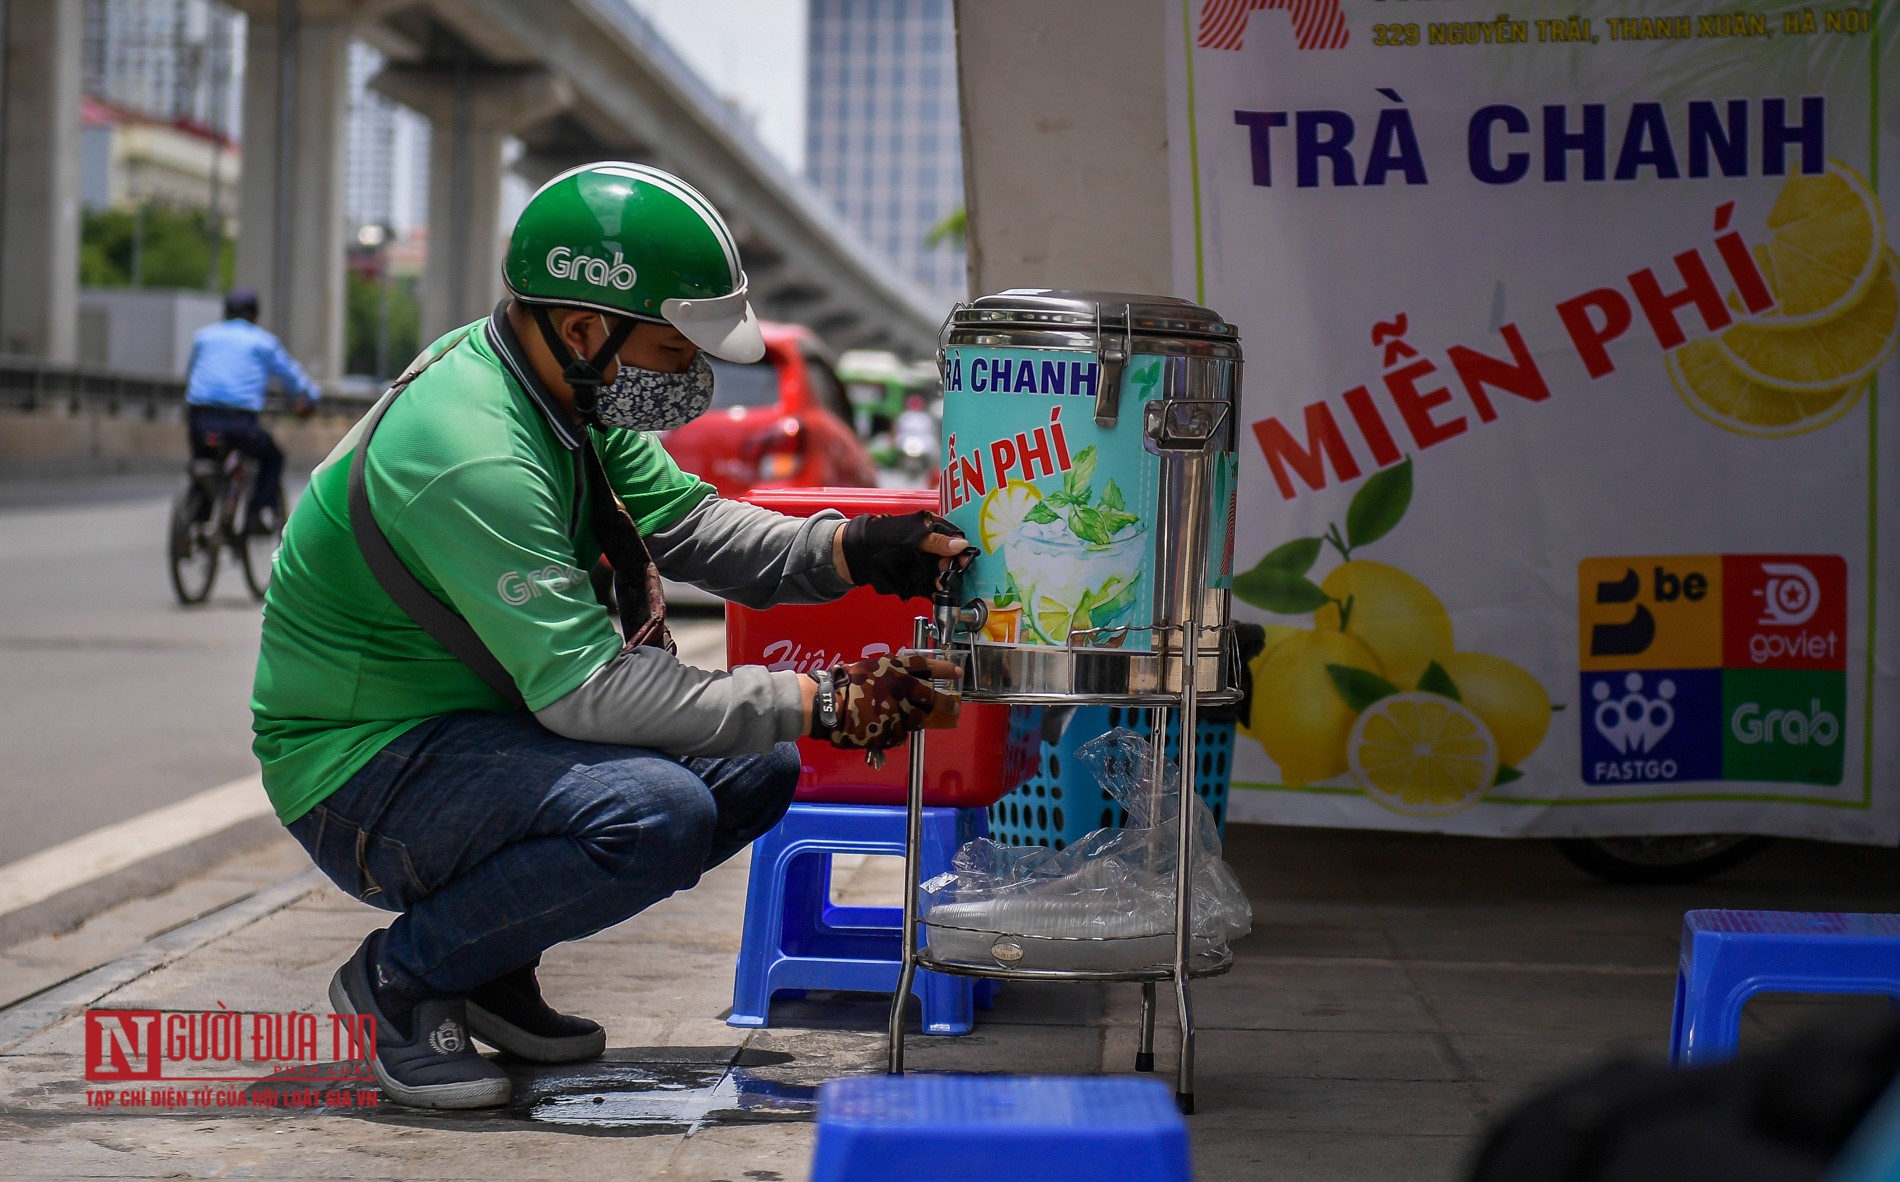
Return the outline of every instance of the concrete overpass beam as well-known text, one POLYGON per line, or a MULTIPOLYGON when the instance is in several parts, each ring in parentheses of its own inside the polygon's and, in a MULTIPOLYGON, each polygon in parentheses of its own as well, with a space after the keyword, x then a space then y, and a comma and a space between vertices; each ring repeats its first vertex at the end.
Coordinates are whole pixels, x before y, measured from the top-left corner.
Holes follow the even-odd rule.
POLYGON ((262 323, 277 333, 290 351, 319 382, 340 376, 343 354, 346 227, 345 196, 349 48, 353 29, 366 6, 344 0, 253 0, 240 6, 248 15, 244 82, 245 162, 240 185, 240 230, 236 259, 236 283, 259 290, 262 323))
POLYGON ((561 77, 541 70, 487 69, 465 57, 446 64, 391 65, 371 81, 374 89, 418 111, 431 121, 429 219, 430 239, 421 292, 421 328, 426 340, 486 313, 502 293, 501 266, 507 228, 500 225, 503 141, 508 135, 549 118, 572 103, 572 91, 561 77))
POLYGON ((29 355, 60 364, 76 360, 77 286, 79 237, 78 176, 81 74, 80 57, 83 5, 62 0, 10 0, 4 16, 4 88, 0 95, 4 119, 0 126, 0 352, 29 355))

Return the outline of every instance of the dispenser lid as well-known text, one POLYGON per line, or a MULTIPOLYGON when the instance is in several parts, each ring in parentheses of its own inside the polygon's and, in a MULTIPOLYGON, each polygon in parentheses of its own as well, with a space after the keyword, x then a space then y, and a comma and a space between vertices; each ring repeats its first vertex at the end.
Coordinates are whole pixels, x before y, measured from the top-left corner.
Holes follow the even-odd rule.
POLYGON ((954 308, 946 327, 1016 328, 1067 331, 1111 331, 1118 334, 1157 337, 1190 337, 1235 341, 1239 330, 1210 309, 1183 299, 1158 295, 1062 289, 1017 288, 983 296, 954 308))

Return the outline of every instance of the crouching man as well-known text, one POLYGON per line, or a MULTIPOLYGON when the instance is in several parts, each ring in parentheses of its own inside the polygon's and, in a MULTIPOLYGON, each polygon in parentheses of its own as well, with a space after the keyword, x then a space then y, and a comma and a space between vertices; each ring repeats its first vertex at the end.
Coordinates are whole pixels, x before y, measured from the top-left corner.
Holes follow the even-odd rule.
POLYGON ((542 998, 535 971, 544 949, 603 930, 686 888, 780 820, 801 770, 793 739, 812 734, 849 748, 898 745, 935 707, 929 678, 956 675, 949 666, 879 659, 811 675, 753 667, 707 672, 678 661, 665 627, 658 571, 752 607, 831 600, 862 582, 893 595, 927 595, 942 569, 968 561, 967 541, 933 515, 789 518, 717 497, 709 485, 677 468, 650 432, 677 426, 708 409, 714 378, 703 353, 746 363, 764 353, 733 238, 713 206, 678 178, 640 164, 606 163, 570 170, 536 192, 514 228, 504 268, 509 296, 487 317, 437 341, 319 469, 288 522, 266 601, 254 700, 256 750, 276 813, 327 876, 355 897, 399 914, 336 971, 329 994, 335 1009, 376 1019, 374 1072, 391 1099, 439 1109, 500 1105, 512 1096, 507 1074, 473 1049, 469 1036, 532 1061, 562 1062, 600 1055, 606 1038, 598 1023, 558 1012, 542 998), (605 553, 617 595, 596 595, 588 576, 605 553))

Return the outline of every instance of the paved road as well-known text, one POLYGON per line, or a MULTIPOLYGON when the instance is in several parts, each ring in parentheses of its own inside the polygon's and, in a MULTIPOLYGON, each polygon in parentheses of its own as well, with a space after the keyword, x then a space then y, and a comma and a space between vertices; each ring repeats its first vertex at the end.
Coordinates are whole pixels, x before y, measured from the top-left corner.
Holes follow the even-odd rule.
MULTIPOLYGON (((163 546, 171 480, 135 479, 0 484, 0 865, 100 827, 254 772, 248 707, 260 616, 237 569, 222 570, 209 603, 191 610, 175 604, 169 585, 163 546)), ((701 617, 677 628, 683 657, 716 668, 723 653, 719 620, 701 617)))

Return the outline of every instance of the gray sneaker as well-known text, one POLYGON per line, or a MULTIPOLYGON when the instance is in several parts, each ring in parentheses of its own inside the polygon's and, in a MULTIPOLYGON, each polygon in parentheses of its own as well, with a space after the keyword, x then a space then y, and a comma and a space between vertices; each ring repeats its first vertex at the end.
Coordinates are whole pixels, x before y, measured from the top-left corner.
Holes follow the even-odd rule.
POLYGON ((519 1057, 541 1063, 564 1063, 596 1058, 604 1052, 606 1041, 604 1029, 592 1020, 557 1012, 542 998, 533 963, 470 991, 466 1000, 467 1021, 476 1037, 499 1049, 519 1057))
POLYGON ((512 1097, 512 1082, 498 1066, 475 1051, 468 1028, 464 998, 437 997, 421 1000, 410 1016, 408 1038, 402 1038, 396 1026, 378 1009, 368 973, 383 934, 380 930, 368 936, 350 960, 338 969, 329 986, 329 999, 336 1012, 370 1016, 375 1021, 375 1053, 367 1059, 384 1093, 394 1102, 413 1107, 444 1109, 482 1108, 507 1104, 512 1097))

